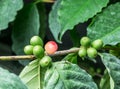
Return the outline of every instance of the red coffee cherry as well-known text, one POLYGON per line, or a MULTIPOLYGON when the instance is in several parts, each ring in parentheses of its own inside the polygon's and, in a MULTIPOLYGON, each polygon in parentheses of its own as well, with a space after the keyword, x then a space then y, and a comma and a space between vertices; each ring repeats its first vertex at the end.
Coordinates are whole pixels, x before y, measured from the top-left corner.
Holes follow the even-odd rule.
POLYGON ((51 41, 50 41, 46 43, 45 46, 45 50, 47 54, 53 54, 57 51, 58 47, 59 46, 55 43, 57 42, 51 41))

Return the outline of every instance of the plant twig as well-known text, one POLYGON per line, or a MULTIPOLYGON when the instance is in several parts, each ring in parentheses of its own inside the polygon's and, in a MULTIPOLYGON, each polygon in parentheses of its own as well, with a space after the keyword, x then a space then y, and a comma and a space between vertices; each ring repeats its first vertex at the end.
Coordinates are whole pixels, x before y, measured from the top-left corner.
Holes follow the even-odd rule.
MULTIPOLYGON (((70 53, 74 53, 79 51, 79 48, 72 48, 74 49, 64 50, 55 52, 55 54, 51 55, 48 56, 58 56, 65 55, 70 53)), ((48 55, 48 54, 47 53, 47 55, 48 55)))
POLYGON ((49 3, 54 3, 56 1, 54 0, 42 0, 42 2, 49 3))
POLYGON ((38 0, 35 2, 33 3, 36 4, 40 2, 49 3, 54 3, 56 1, 54 0, 38 0))
MULTIPOLYGON (((14 60, 14 61, 21 60, 31 60, 35 59, 35 56, 33 55, 22 55, 18 56, 0 56, 0 60, 5 61, 11 60, 9 61, 14 60)), ((71 53, 78 52, 79 48, 73 48, 75 49, 64 50, 55 52, 54 54, 48 56, 58 56, 65 55, 71 53)), ((48 55, 47 53, 46 55, 48 55)))
POLYGON ((26 59, 31 60, 35 58, 35 56, 33 55, 20 55, 18 56, 0 56, 0 60, 6 61, 11 60, 17 61, 18 60, 28 60, 26 59))
MULTIPOLYGON (((21 60, 31 60, 35 59, 35 56, 33 55, 21 55, 17 56, 0 56, 0 60, 7 61, 8 61, 11 60, 9 61, 14 60, 14 61, 21 60)), ((70 53, 74 53, 79 51, 79 48, 75 48, 71 49, 65 50, 55 52, 54 54, 48 56, 57 56, 66 55, 70 53)), ((112 50, 110 49, 115 50, 119 48, 116 47, 112 47, 106 46, 102 48, 106 50, 112 50)), ((47 53, 44 54, 49 55, 47 53)))
POLYGON ((95 76, 102 78, 104 76, 98 73, 96 73, 95 76))

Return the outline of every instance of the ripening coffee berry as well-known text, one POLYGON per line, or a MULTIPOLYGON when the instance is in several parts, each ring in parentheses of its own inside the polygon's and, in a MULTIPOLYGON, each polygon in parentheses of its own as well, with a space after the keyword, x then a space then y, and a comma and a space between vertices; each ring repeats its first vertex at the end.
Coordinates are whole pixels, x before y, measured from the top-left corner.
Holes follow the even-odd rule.
POLYGON ((90 46, 90 42, 91 42, 90 38, 86 37, 82 37, 80 41, 80 43, 81 45, 86 47, 90 46))
POLYGON ((33 53, 33 46, 32 45, 28 45, 24 47, 24 53, 28 55, 32 55, 33 53))
POLYGON ((93 41, 91 45, 92 45, 92 47, 98 50, 102 48, 103 46, 103 41, 100 39, 96 39, 98 40, 93 41))
POLYGON ((33 54, 36 56, 34 57, 41 58, 44 56, 44 50, 40 45, 36 45, 37 46, 34 46, 33 50, 33 54))
POLYGON ((54 54, 58 49, 58 44, 57 46, 56 42, 52 41, 50 41, 46 43, 45 46, 45 50, 47 54, 54 54))
POLYGON ((43 43, 42 39, 38 36, 33 36, 30 40, 30 44, 34 46, 37 45, 39 45, 43 46, 43 43))
POLYGON ((87 55, 87 49, 85 47, 81 46, 78 52, 78 55, 83 58, 87 55))
POLYGON ((87 54, 89 58, 95 58, 97 55, 98 54, 96 49, 91 47, 87 49, 87 54))
POLYGON ((52 64, 52 60, 51 57, 47 56, 44 56, 40 61, 40 66, 43 67, 47 67, 51 65, 52 64))

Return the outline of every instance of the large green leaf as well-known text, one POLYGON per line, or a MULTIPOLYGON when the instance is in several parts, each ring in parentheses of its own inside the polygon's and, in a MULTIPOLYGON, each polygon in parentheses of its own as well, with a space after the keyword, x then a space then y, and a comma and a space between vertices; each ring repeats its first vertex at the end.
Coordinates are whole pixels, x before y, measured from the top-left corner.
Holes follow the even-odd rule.
POLYGON ((39 15, 37 10, 36 5, 32 4, 27 4, 29 5, 25 5, 23 9, 19 12, 17 16, 14 24, 14 28, 12 32, 12 36, 13 44, 12 46, 13 50, 15 53, 21 55, 19 54, 24 54, 23 49, 25 45, 29 44, 29 41, 32 36, 40 34, 39 33, 39 29, 40 25, 39 20, 39 15))
POLYGON ((65 61, 60 61, 62 62, 58 62, 54 63, 52 67, 47 70, 45 75, 44 82, 44 89, 98 89, 96 85, 93 81, 91 76, 84 70, 80 68, 80 67, 75 64, 73 64, 69 62, 65 61))
POLYGON ((101 77, 100 85, 100 89, 110 89, 110 77, 106 69, 104 72, 104 74, 102 78, 101 77))
POLYGON ((110 89, 120 89, 120 76, 119 78, 120 74, 120 60, 116 57, 112 55, 107 53, 103 53, 102 55, 101 53, 101 56, 103 63, 105 66, 107 70, 110 77, 110 89))
POLYGON ((57 0, 54 5, 53 4, 52 10, 49 15, 49 22, 50 30, 52 33, 56 41, 60 42, 62 41, 58 40, 58 36, 61 30, 61 26, 58 20, 58 15, 57 12, 59 7, 60 9, 60 4, 61 0, 57 0))
POLYGON ((46 22, 47 18, 45 4, 43 3, 38 3, 37 6, 40 17, 40 26, 41 24, 40 28, 39 32, 40 30, 39 35, 43 40, 46 34, 47 25, 46 22))
POLYGON ((107 8, 100 14, 95 17, 95 19, 93 19, 93 21, 90 26, 89 26, 87 30, 88 32, 88 36, 92 39, 94 40, 99 38, 103 40, 104 41, 104 45, 105 44, 115 45, 120 42, 120 35, 119 37, 120 33, 120 9, 117 8, 120 8, 120 3, 115 3, 117 4, 111 5, 107 8))
POLYGON ((30 63, 24 68, 20 74, 21 75, 19 75, 23 82, 27 85, 29 89, 42 89, 42 85, 43 81, 42 82, 43 76, 45 74, 43 74, 45 70, 46 69, 42 70, 39 63, 39 59, 37 59, 35 60, 30 63))
POLYGON ((106 6, 109 1, 110 0, 96 0, 98 1, 94 0, 74 0, 76 1, 72 0, 59 0, 57 5, 56 3, 53 7, 52 13, 51 11, 52 16, 49 17, 53 20, 50 20, 51 28, 52 33, 56 35, 54 35, 55 39, 56 39, 60 41, 61 41, 61 39, 64 33, 69 29, 73 29, 73 28, 76 24, 81 23, 86 21, 90 18, 94 16, 97 12, 100 12, 102 8, 106 6), (54 22, 56 24, 53 24, 54 22), (51 23, 52 21, 53 23, 51 23), (52 17, 53 16, 55 17, 52 17))
POLYGON ((19 77, 12 73, 11 73, 4 69, 0 68, 0 89, 28 89, 26 85, 21 81, 19 77))
POLYGON ((61 38, 65 32, 69 29, 73 29, 73 28, 76 24, 81 23, 86 21, 90 18, 94 16, 97 12, 100 12, 102 8, 106 6, 109 1, 110 0, 96 0, 98 1, 94 0, 74 0, 76 1, 72 0, 62 0, 61 5, 59 9, 59 12, 58 13, 61 26, 60 37, 59 39, 61 39, 61 38))
POLYGON ((20 10, 23 6, 23 0, 0 0, 0 30, 2 30, 8 27, 8 23, 14 20, 18 10, 20 10))

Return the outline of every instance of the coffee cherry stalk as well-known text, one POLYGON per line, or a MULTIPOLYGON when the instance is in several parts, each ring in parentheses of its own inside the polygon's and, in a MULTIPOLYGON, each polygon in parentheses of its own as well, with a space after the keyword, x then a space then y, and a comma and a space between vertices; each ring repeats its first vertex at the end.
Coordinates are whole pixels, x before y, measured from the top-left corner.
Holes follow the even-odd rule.
POLYGON ((82 37, 80 40, 80 46, 81 44, 79 51, 78 50, 78 55, 83 59, 86 57, 88 57, 92 59, 96 58, 98 54, 98 52, 97 51, 101 49, 103 46, 103 41, 100 39, 94 40, 93 42, 89 39, 91 38, 86 37, 82 37))
POLYGON ((47 42, 44 46, 43 44, 43 40, 38 36, 33 36, 30 40, 29 44, 24 47, 24 52, 26 55, 10 56, 0 56, 0 60, 6 61, 9 60, 22 60, 26 59, 31 60, 36 58, 40 60, 45 56, 59 56, 66 55, 72 53, 78 53, 78 56, 82 58, 82 59, 87 58, 93 59, 96 58, 99 53, 98 51, 101 49, 103 49, 109 51, 109 53, 120 58, 120 50, 119 52, 120 48, 120 43, 119 43, 115 46, 113 46, 107 45, 103 47, 103 41, 101 39, 97 39, 93 41, 92 42, 90 38, 86 36, 81 38, 80 41, 80 46, 79 48, 75 48, 66 50, 57 51, 58 49, 58 45, 53 41, 51 41, 47 42))
POLYGON ((45 48, 46 53, 50 55, 55 53, 58 49, 58 44, 57 46, 56 42, 52 41, 50 41, 46 43, 44 48, 45 48))
MULTIPOLYGON (((52 41, 48 41, 44 46, 44 49, 43 47, 43 43, 42 39, 38 36, 33 36, 30 40, 30 44, 24 47, 24 53, 28 55, 33 55, 38 59, 40 59, 40 63, 38 63, 42 66, 40 67, 45 67, 50 64, 52 64, 52 60, 50 56, 47 55, 53 55, 58 49, 58 44, 57 46, 56 42, 52 41)), ((98 54, 98 50, 100 50, 103 46, 103 41, 100 39, 96 39, 98 40, 91 41, 91 39, 86 36, 87 37, 82 37, 80 40, 80 45, 81 45, 78 51, 79 58, 80 57, 83 59, 87 57, 89 57, 91 59, 97 58, 96 57, 98 54)))
POLYGON ((24 53, 27 55, 33 55, 37 58, 35 59, 39 59, 40 60, 39 63, 41 67, 47 67, 51 65, 52 63, 52 58, 51 57, 46 55, 45 52, 48 54, 53 54, 57 51, 58 47, 56 43, 54 41, 50 41, 45 44, 45 48, 43 48, 43 43, 42 39, 38 36, 33 36, 30 40, 30 44, 25 46, 24 49, 24 53))

